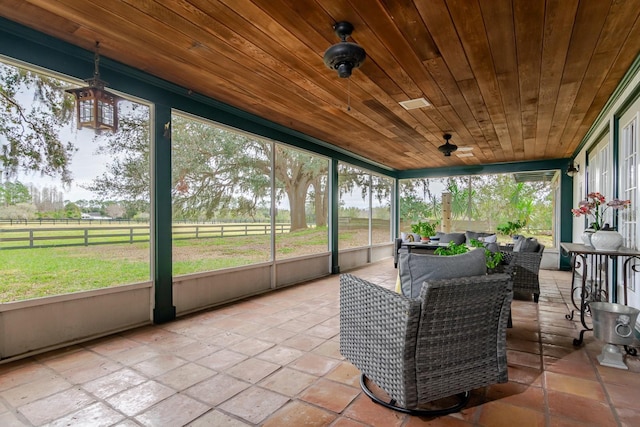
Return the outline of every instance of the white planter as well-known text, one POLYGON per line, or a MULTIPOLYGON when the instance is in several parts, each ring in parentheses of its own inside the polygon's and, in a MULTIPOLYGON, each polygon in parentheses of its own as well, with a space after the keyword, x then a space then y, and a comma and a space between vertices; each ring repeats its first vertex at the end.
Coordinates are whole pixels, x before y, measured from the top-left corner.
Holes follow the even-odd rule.
POLYGON ((623 238, 619 232, 611 230, 599 230, 592 235, 591 239, 592 245, 595 249, 599 250, 614 251, 618 249, 623 243, 623 238))
POLYGON ((592 237, 595 232, 595 230, 591 229, 585 229, 582 234, 581 237, 583 241, 583 243, 587 246, 593 246, 591 240, 592 237))

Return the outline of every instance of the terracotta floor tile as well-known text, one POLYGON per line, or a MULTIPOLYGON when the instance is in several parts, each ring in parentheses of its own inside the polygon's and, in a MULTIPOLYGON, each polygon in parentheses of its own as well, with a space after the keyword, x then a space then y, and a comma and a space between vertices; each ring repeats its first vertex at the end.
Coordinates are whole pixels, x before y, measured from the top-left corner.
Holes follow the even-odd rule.
POLYGON ((594 381, 598 380, 595 369, 591 362, 586 363, 574 362, 569 360, 552 358, 544 358, 545 366, 545 370, 551 372, 572 376, 588 380, 594 381))
POLYGON ((613 384, 626 385, 631 387, 635 387, 636 390, 640 390, 640 375, 633 375, 628 371, 610 367, 603 366, 596 362, 595 365, 598 372, 603 381, 603 382, 613 384))
POLYGON ((176 393, 175 391, 155 381, 149 381, 144 383, 105 399, 112 407, 128 416, 134 416, 146 410, 150 407, 176 393))
POLYGON ((232 332, 223 332, 216 335, 208 335, 203 338, 207 343, 222 347, 228 347, 234 344, 244 340, 247 338, 246 336, 232 332))
POLYGON ((369 426, 384 427, 397 427, 402 424, 406 416, 398 412, 387 409, 380 405, 373 402, 370 398, 362 393, 351 405, 347 407, 343 414, 348 417, 361 422, 369 426))
POLYGON ((523 384, 542 387, 542 379, 543 371, 540 369, 536 369, 523 366, 514 365, 508 367, 508 375, 509 381, 517 382, 523 384))
POLYGON ((484 426, 499 427, 513 427, 516 419, 518 427, 540 427, 545 426, 545 418, 544 413, 528 408, 506 404, 495 400, 484 405, 480 414, 479 424, 484 426))
POLYGON ((340 418, 331 425, 331 427, 367 427, 367 425, 357 421, 342 417, 343 418, 340 418))
POLYGON ((344 360, 344 357, 341 355, 339 347, 339 342, 333 341, 326 341, 311 351, 315 354, 321 355, 329 357, 340 360, 344 360))
POLYGON ((321 379, 309 387, 300 395, 300 399, 313 404, 337 413, 342 412, 360 393, 360 389, 352 387, 339 383, 327 380, 321 379))
POLYGON ((172 388, 177 391, 181 391, 191 386, 214 376, 216 372, 200 365, 192 363, 181 366, 160 376, 156 377, 156 381, 160 382, 172 388))
POLYGON ((323 356, 307 353, 289 365, 292 368, 306 372, 313 375, 321 376, 326 374, 339 364, 339 361, 323 356))
POLYGON ((247 359, 247 355, 233 351, 224 349, 198 360, 195 362, 215 371, 223 371, 247 359))
POLYGON ((218 351, 222 349, 222 347, 211 344, 204 342, 195 342, 176 349, 171 353, 175 356, 180 357, 188 361, 196 361, 200 359, 218 351))
POLYGON ((422 418, 413 416, 409 418, 407 422, 403 427, 469 427, 473 425, 473 423, 457 418, 451 415, 446 416, 442 416, 434 418, 422 418))
POLYGON ((143 383, 147 381, 146 377, 133 370, 128 368, 125 368, 94 380, 85 383, 81 386, 89 392, 101 399, 105 399, 127 389, 143 383))
POLYGON ((267 350, 275 345, 274 343, 261 340, 253 338, 250 338, 243 341, 237 343, 229 347, 230 350, 250 356, 254 356, 267 350))
POLYGON ((104 356, 110 356, 114 354, 119 353, 122 351, 129 350, 139 345, 138 343, 129 339, 118 335, 108 336, 110 337, 101 338, 95 341, 90 342, 87 346, 88 349, 104 356))
POLYGON ((107 359, 100 355, 91 351, 83 350, 75 350, 57 357, 43 360, 43 364, 55 371, 62 372, 73 369, 79 369, 86 365, 90 364, 94 366, 98 365, 107 361, 107 359))
POLYGON ((35 381, 19 385, 13 388, 0 392, 0 397, 4 398, 10 405, 17 407, 37 400, 61 391, 71 388, 73 385, 59 376, 56 376, 49 371, 48 376, 35 381))
POLYGON ((187 363, 185 360, 172 355, 163 354, 148 359, 132 366, 133 369, 141 372, 151 378, 161 375, 169 371, 179 367, 187 363))
POLYGON ((213 377, 185 390, 185 393, 212 406, 216 406, 234 396, 249 387, 250 384, 240 380, 224 374, 219 374, 213 377))
POLYGON ((588 425, 596 427, 600 427, 592 424, 587 424, 583 421, 579 421, 563 417, 557 416, 550 416, 549 418, 550 422, 549 425, 555 427, 584 427, 588 425))
POLYGON ((257 358, 283 366, 287 365, 300 357, 305 353, 300 350, 280 345, 267 350, 256 356, 257 358))
POLYGON ((145 345, 140 345, 117 353, 111 356, 112 359, 126 366, 131 366, 135 364, 156 356, 160 354, 160 352, 145 345))
POLYGON ((361 372, 354 366, 349 362, 345 361, 340 363, 337 367, 325 376, 325 378, 359 388, 361 372))
POLYGON ((547 390, 547 397, 550 415, 562 417, 599 426, 615 426, 616 422, 611 409, 605 401, 598 401, 591 399, 552 390, 547 390))
POLYGON ((264 331, 259 334, 260 339, 271 342, 276 343, 281 343, 296 335, 296 333, 288 330, 282 329, 277 327, 273 327, 264 331))
POLYGON ((49 377, 51 375, 51 371, 46 367, 40 363, 32 360, 21 361, 10 363, 1 366, 2 370, 0 370, 0 392, 17 386, 49 377))
POLYGON ((635 409, 621 408, 617 408, 618 419, 623 427, 636 427, 640 425, 640 412, 637 407, 635 409))
POLYGON ((327 326, 320 324, 322 325, 317 325, 312 327, 305 331, 305 333, 311 336, 319 337, 320 338, 327 339, 331 338, 339 333, 339 327, 333 327, 327 326))
MULTIPOLYGON (((117 423, 123 420, 125 416, 101 402, 96 402, 64 417, 56 419, 47 425, 49 427, 87 426, 98 427, 115 425, 117 423)), ((2 424, 0 425, 8 426, 12 424, 2 424)))
POLYGON ((226 373, 242 380, 255 384, 280 368, 280 365, 262 360, 251 358, 240 363, 226 370, 226 373))
POLYGON ((542 369, 542 364, 541 357, 539 354, 535 354, 526 352, 511 350, 507 350, 507 361, 509 366, 524 366, 537 369, 542 369))
POLYGON ((288 368, 284 368, 279 370, 259 383, 260 386, 290 397, 296 396, 318 379, 318 377, 310 374, 293 369, 288 368))
POLYGON ((77 389, 69 389, 19 407, 18 411, 28 419, 34 425, 41 425, 54 420, 95 402, 95 399, 85 392, 77 389))
POLYGON ((242 392, 219 406, 223 410, 256 424, 260 423, 270 416, 288 402, 289 398, 274 392, 254 386, 242 392))
POLYGON ((544 412, 545 408, 544 392, 542 388, 513 382, 492 385, 487 388, 486 397, 488 401, 495 401, 499 400, 502 403, 531 408, 537 411, 544 412))
POLYGON ((162 425, 169 426, 183 426, 210 410, 210 407, 185 395, 178 394, 169 397, 141 414, 135 417, 137 421, 146 426, 158 426, 162 425))
POLYGON ((320 338, 316 337, 312 337, 303 335, 297 335, 288 339, 282 343, 287 346, 298 349, 302 351, 310 351, 318 346, 324 342, 324 340, 320 338))
POLYGON ((511 339, 507 341, 507 347, 509 350, 513 350, 535 354, 540 354, 540 343, 536 341, 532 341, 520 339, 511 339))
POLYGON ((562 374, 558 374, 554 372, 545 372, 544 376, 547 389, 575 395, 578 396, 601 401, 605 400, 604 390, 599 382, 595 381, 591 381, 562 374))
POLYGON ((612 384, 605 384, 605 389, 614 406, 619 409, 621 408, 634 409, 640 413, 640 402, 638 393, 627 386, 612 384))
POLYGON ((224 427, 246 427, 252 425, 246 422, 241 421, 228 415, 216 410, 208 412, 197 419, 188 425, 190 427, 213 427, 217 426, 224 427))
POLYGON ((262 425, 264 427, 284 427, 282 426, 317 427, 328 426, 336 418, 336 414, 321 409, 298 401, 290 402, 266 420, 262 425))

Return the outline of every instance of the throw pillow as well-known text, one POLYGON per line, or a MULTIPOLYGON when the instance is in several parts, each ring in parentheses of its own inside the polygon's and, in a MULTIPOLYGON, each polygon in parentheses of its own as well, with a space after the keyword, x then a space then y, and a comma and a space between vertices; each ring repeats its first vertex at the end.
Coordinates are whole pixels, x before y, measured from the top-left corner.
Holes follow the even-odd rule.
POLYGON ((484 245, 485 248, 491 252, 494 253, 498 252, 500 249, 498 244, 496 243, 498 242, 485 242, 484 245))
POLYGON ((513 250, 515 252, 535 252, 539 249, 539 244, 536 238, 530 238, 520 238, 515 244, 513 250))
POLYGON ((480 240, 484 242, 485 243, 496 243, 497 241, 497 236, 496 234, 492 234, 481 238, 480 240))
POLYGON ((484 248, 478 248, 464 254, 449 256, 442 256, 413 253, 406 253, 400 254, 399 265, 399 271, 400 283, 403 295, 412 298, 417 298, 419 295, 424 282, 429 280, 446 279, 486 274, 486 260, 484 248))
POLYGON ((477 240, 481 241, 481 239, 484 235, 484 233, 476 232, 467 230, 466 232, 465 230, 466 244, 470 244, 472 240, 477 240))
POLYGON ((401 232, 401 236, 402 242, 418 242, 422 239, 421 238, 418 234, 414 233, 409 233, 401 232))

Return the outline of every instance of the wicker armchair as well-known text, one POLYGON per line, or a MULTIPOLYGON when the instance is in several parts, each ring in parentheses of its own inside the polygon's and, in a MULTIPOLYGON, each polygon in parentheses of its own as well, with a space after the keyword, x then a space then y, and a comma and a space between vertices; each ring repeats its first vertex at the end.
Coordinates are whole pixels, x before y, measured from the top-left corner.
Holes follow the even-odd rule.
POLYGON ((506 330, 512 296, 512 277, 505 273, 425 282, 419 298, 411 299, 349 274, 343 274, 340 278, 340 352, 362 372, 361 385, 364 392, 375 402, 399 411, 419 415, 438 415, 459 411, 468 403, 470 390, 507 381, 506 330), (458 396, 455 405, 443 408, 425 409, 425 404, 451 396, 458 396), (369 378, 390 396, 391 401, 387 402, 374 395, 366 384, 369 378))
POLYGON ((513 288, 514 292, 519 292, 533 294, 534 303, 538 303, 540 291, 539 278, 539 271, 542 258, 545 247, 543 244, 539 244, 537 252, 513 252, 511 248, 500 248, 504 255, 504 262, 512 267, 513 277, 513 288))

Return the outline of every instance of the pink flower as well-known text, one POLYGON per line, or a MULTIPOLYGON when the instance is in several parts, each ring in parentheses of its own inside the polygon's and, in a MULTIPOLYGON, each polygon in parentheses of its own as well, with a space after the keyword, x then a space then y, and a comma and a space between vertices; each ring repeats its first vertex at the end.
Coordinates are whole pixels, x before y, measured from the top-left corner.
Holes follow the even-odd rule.
POLYGON ((624 209, 630 206, 630 200, 613 199, 607 203, 605 198, 600 192, 592 192, 587 195, 587 198, 579 203, 579 207, 571 210, 574 216, 579 217, 583 215, 593 217, 594 221, 592 222, 591 227, 598 230, 604 227, 604 213, 610 208, 617 210, 620 209, 624 209))

